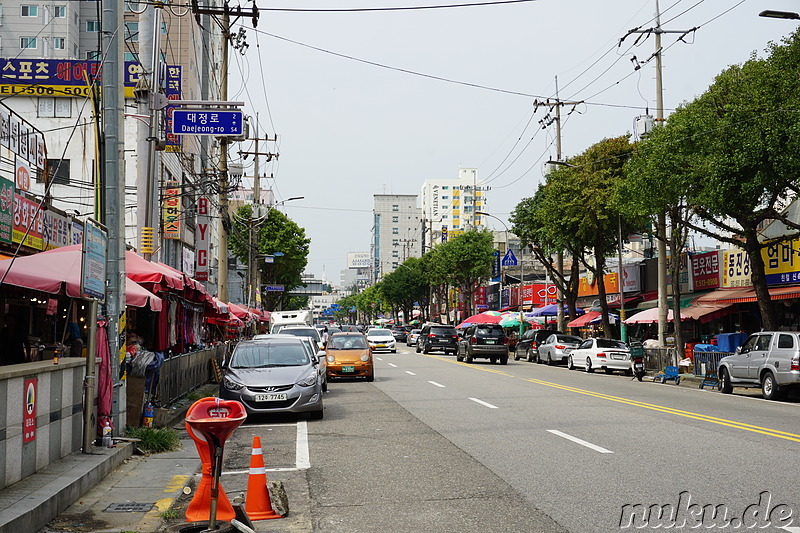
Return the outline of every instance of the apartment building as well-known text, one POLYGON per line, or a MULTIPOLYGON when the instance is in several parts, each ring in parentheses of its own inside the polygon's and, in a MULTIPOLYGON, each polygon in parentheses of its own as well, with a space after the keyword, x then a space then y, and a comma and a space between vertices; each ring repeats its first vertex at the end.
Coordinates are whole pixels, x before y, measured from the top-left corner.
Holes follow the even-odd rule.
POLYGON ((426 240, 426 248, 454 236, 460 234, 473 227, 480 228, 484 226, 483 217, 475 212, 486 210, 486 192, 490 190, 478 177, 478 171, 474 168, 460 168, 457 179, 425 180, 421 189, 422 213, 427 225, 426 240))
POLYGON ((402 262, 411 257, 420 257, 422 246, 422 214, 420 209, 417 205, 417 195, 380 194, 374 196, 373 217, 374 215, 373 238, 370 252, 372 260, 372 279, 376 282, 380 280, 382 276, 395 270, 402 262))

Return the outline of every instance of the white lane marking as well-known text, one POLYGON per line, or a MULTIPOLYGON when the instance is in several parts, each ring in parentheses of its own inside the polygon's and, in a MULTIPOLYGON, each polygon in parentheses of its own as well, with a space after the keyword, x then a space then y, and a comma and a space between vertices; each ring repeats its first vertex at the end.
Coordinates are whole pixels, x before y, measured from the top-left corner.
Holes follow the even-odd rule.
POLYGON ((417 376, 416 375, 414 372, 409 371, 404 371, 408 374, 413 376, 417 376))
POLYGON ((497 409, 498 407, 486 402, 479 399, 470 397, 469 399, 479 404, 492 409, 497 409))
POLYGON ((383 361, 383 359, 379 357, 375 357, 375 359, 377 359, 379 361, 383 361))
MULTIPOLYGON (((299 471, 300 469, 293 467, 276 467, 274 468, 265 468, 265 472, 286 472, 299 471)), ((244 470, 224 471, 220 475, 234 475, 249 474, 249 469, 244 470)))
POLYGON ((429 381, 427 382, 433 385, 441 388, 445 388, 445 386, 441 384, 434 381, 429 381))
POLYGON ((600 453, 611 454, 615 452, 606 449, 597 445, 591 443, 570 435, 557 430, 546 430, 555 435, 559 436, 576 443, 589 448, 596 451, 600 453))
POLYGON ((310 467, 309 440, 308 442, 307 423, 305 420, 300 420, 297 425, 296 452, 296 469, 309 469, 310 467))
POLYGON ((389 366, 396 368, 398 366, 392 363, 388 363, 389 366))

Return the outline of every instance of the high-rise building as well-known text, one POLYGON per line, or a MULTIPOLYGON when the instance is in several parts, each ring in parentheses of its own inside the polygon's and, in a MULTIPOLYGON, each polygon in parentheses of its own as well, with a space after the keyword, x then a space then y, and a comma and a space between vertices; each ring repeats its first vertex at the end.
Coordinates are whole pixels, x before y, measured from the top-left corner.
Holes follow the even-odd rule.
POLYGON ((417 195, 380 194, 374 196, 374 210, 373 240, 371 245, 372 271, 372 281, 379 281, 382 276, 395 270, 402 262, 411 257, 417 257, 421 256, 422 234, 422 220, 421 211, 417 204, 417 195))
POLYGON ((486 209, 486 193, 489 189, 477 176, 477 168, 461 168, 457 179, 449 179, 427 180, 423 183, 421 194, 422 200, 422 213, 427 226, 425 247, 428 247, 445 240, 450 236, 458 235, 473 227, 479 228, 483 226, 482 216, 475 213, 486 209))

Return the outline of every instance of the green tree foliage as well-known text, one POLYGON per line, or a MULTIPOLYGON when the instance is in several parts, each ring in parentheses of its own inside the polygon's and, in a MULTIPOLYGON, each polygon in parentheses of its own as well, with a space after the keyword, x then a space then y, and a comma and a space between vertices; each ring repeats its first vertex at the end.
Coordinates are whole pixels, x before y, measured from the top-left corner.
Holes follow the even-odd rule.
MULTIPOLYGON (((311 240, 305 236, 305 230, 277 209, 270 209, 266 217, 258 226, 258 232, 254 239, 254 253, 270 255, 279 252, 285 254, 274 259, 274 263, 266 264, 260 259, 256 262, 260 266, 259 287, 264 284, 283 284, 285 292, 271 292, 264 295, 264 304, 266 309, 288 308, 289 301, 288 292, 303 285, 301 276, 307 264, 307 259, 311 240)), ((229 239, 229 250, 247 265, 251 248, 249 233, 252 211, 250 206, 245 205, 240 208, 234 218, 233 230, 229 239)))
MULTIPOLYGON (((650 194, 657 195, 662 187, 656 167, 661 164, 663 156, 668 155, 667 163, 687 189, 688 202, 693 213, 702 219, 702 223, 686 222, 692 229, 743 248, 749 255, 753 283, 765 329, 774 329, 777 325, 767 289, 759 230, 767 222, 777 220, 792 230, 787 239, 795 237, 800 225, 784 216, 784 209, 797 192, 797 177, 800 173, 800 157, 796 149, 800 144, 800 115, 797 111, 800 95, 800 39, 797 32, 779 44, 771 44, 764 59, 753 56, 743 64, 730 67, 720 74, 704 94, 673 112, 662 132, 648 140, 636 167, 652 176, 653 188, 649 189, 650 194)), ((673 178, 662 174, 661 180, 673 178)))
POLYGON ((487 230, 471 230, 453 238, 438 246, 438 259, 449 272, 448 277, 451 286, 457 287, 466 299, 468 309, 473 309, 473 296, 479 286, 491 276, 493 241, 492 233, 487 230))
POLYGON ((384 276, 381 285, 381 290, 387 301, 394 307, 402 310, 405 322, 410 321, 414 303, 419 301, 427 295, 427 287, 421 267, 422 261, 417 258, 409 258, 390 273, 384 276))

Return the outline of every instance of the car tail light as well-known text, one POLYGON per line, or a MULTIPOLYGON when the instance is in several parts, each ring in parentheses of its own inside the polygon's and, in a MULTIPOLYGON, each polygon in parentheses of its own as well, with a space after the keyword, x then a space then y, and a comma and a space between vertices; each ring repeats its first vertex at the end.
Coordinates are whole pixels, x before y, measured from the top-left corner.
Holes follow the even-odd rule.
POLYGON ((606 358, 607 356, 607 354, 602 352, 597 354, 596 353, 596 357, 601 358, 606 358))
POLYGON ((458 338, 458 337, 459 336, 455 335, 450 336, 455 339, 458 338))
POLYGON ((537 342, 533 341, 532 343, 531 341, 531 347, 532 349, 536 349, 538 346, 537 342))
POLYGON ((555 348, 559 350, 567 349, 566 348, 566 346, 564 345, 554 345, 555 348))
POLYGON ((791 363, 790 371, 800 371, 800 361, 798 360, 793 360, 791 363))
POLYGON ((435 338, 435 334, 432 333, 427 336, 430 338, 435 338))
POLYGON ((470 343, 472 344, 476 344, 477 342, 477 338, 474 336, 473 335, 470 339, 470 343))

